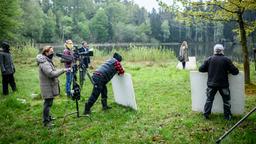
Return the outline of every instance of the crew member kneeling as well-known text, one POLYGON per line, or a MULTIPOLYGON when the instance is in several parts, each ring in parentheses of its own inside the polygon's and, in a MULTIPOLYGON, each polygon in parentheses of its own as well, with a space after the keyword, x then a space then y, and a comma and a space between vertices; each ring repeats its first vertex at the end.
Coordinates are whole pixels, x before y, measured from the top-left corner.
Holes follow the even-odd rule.
POLYGON ((124 70, 120 62, 122 61, 122 56, 117 53, 114 53, 113 58, 112 58, 108 60, 97 69, 96 70, 93 74, 92 78, 94 82, 93 90, 90 97, 85 105, 85 107, 84 114, 86 115, 91 113, 90 109, 96 101, 98 98, 101 93, 101 98, 102 106, 103 110, 106 110, 112 108, 107 105, 107 89, 106 85, 113 77, 117 72, 119 76, 124 74, 124 70))

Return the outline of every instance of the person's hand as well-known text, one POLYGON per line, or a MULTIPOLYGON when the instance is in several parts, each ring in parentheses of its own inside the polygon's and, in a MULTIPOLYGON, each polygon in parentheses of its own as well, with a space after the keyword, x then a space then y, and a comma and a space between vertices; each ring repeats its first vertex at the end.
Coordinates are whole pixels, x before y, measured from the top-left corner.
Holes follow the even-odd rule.
POLYGON ((123 77, 124 76, 124 72, 123 74, 119 74, 119 76, 123 77))
POLYGON ((71 70, 71 68, 65 68, 65 70, 66 72, 70 72, 71 70))
POLYGON ((90 70, 91 69, 93 69, 95 68, 91 65, 89 65, 90 70))

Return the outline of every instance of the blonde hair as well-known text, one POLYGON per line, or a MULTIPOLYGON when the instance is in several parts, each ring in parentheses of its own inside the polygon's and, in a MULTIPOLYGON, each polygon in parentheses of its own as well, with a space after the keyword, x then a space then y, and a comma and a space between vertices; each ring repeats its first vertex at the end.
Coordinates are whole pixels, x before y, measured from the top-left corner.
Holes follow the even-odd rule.
POLYGON ((71 39, 69 39, 65 41, 66 44, 71 43, 73 43, 71 39))

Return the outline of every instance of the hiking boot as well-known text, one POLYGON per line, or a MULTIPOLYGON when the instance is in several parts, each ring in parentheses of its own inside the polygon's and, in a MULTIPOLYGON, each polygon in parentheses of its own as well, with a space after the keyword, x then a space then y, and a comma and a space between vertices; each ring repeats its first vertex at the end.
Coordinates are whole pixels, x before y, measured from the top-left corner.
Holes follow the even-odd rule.
POLYGON ((101 109, 104 111, 105 111, 112 108, 113 107, 107 106, 106 106, 101 109))
POLYGON ((85 108, 83 114, 86 115, 90 115, 91 113, 91 109, 90 111, 91 105, 89 103, 85 103, 85 108))
POLYGON ((102 110, 105 110, 103 111, 113 108, 109 106, 107 104, 107 98, 106 100, 105 98, 101 100, 102 106, 102 110))
POLYGON ((49 116, 49 120, 51 121, 56 120, 56 118, 51 116, 49 116))
POLYGON ((209 120, 210 119, 209 116, 210 115, 204 114, 203 113, 204 119, 209 120))
POLYGON ((44 127, 48 128, 52 128, 56 125, 50 122, 47 122, 43 124, 44 127))
POLYGON ((223 117, 225 118, 224 119, 229 121, 233 118, 232 117, 231 115, 227 115, 223 117))

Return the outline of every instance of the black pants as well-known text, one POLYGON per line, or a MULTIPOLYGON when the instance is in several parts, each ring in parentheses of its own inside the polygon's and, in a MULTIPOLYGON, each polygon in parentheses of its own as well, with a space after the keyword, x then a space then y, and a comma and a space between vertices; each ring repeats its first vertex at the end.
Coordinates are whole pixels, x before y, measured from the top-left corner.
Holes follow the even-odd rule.
POLYGON ((208 115, 211 114, 212 105, 214 100, 215 94, 216 94, 218 90, 221 96, 222 96, 224 112, 224 116, 228 116, 231 115, 231 110, 230 112, 231 107, 230 102, 230 92, 229 88, 224 88, 212 87, 208 87, 206 91, 207 97, 207 98, 204 108, 204 115, 208 115))
POLYGON ((13 91, 16 91, 16 85, 13 74, 9 74, 5 75, 2 74, 2 87, 3 93, 4 95, 8 95, 9 91, 8 90, 8 85, 9 83, 13 91))
POLYGON ((50 113, 50 109, 53 103, 53 98, 48 98, 50 99, 46 99, 44 100, 43 113, 43 123, 45 124, 49 123, 51 118, 50 113))
POLYGON ((186 61, 183 61, 182 63, 183 69, 185 69, 186 63, 186 61))
POLYGON ((106 101, 107 97, 107 90, 106 83, 104 82, 102 82, 102 78, 98 76, 93 75, 95 76, 92 77, 94 82, 93 90, 89 99, 88 98, 88 103, 91 108, 93 105, 97 100, 100 94, 101 94, 102 101, 106 101))

